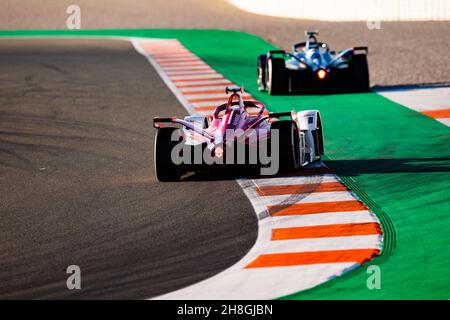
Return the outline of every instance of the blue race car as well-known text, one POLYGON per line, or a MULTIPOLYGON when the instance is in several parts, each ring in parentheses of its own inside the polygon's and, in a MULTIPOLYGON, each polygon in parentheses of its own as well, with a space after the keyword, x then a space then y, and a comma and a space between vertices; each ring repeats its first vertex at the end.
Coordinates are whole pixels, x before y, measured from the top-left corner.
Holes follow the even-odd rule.
POLYGON ((273 50, 258 57, 258 87, 260 91, 267 91, 272 95, 277 95, 293 93, 345 91, 361 92, 369 90, 369 73, 367 59, 368 47, 353 47, 338 52, 330 51, 329 44, 316 41, 318 32, 306 32, 306 42, 297 43, 293 47, 293 53, 280 50, 273 50))

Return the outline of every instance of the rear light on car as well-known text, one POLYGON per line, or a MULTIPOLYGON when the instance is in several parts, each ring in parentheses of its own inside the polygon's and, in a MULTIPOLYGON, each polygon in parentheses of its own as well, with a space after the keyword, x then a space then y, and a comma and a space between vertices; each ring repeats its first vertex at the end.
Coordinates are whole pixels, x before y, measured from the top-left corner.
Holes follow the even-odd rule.
POLYGON ((323 79, 326 77, 327 73, 325 70, 321 69, 320 68, 317 72, 317 74, 318 78, 322 80, 323 79))
POLYGON ((215 157, 220 158, 222 158, 224 153, 224 151, 222 147, 216 147, 214 151, 214 153, 215 157))

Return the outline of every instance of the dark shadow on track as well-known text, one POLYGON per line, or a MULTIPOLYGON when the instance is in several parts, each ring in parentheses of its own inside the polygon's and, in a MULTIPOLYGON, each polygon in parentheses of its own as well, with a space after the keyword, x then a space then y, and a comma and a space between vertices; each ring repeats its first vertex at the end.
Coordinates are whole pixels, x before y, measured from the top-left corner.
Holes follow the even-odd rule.
POLYGON ((381 159, 359 160, 338 160, 326 161, 327 166, 328 166, 340 176, 356 176, 361 174, 398 173, 408 173, 415 172, 419 173, 434 172, 450 172, 450 158, 411 158, 409 159, 381 159))

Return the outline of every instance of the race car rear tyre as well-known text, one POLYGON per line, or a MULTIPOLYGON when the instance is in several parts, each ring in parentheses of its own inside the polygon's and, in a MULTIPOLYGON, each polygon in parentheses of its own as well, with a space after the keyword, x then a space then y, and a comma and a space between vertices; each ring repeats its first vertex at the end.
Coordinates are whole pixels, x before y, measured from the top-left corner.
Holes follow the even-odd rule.
POLYGON ((266 72, 267 60, 267 56, 265 55, 260 55, 259 57, 258 55, 257 66, 257 73, 258 79, 257 77, 258 90, 261 91, 267 91, 266 82, 266 72))
POLYGON ((181 176, 180 165, 174 164, 171 158, 171 154, 172 150, 179 141, 172 141, 172 135, 175 131, 180 129, 174 128, 169 127, 167 128, 162 128, 158 129, 155 137, 154 156, 154 163, 156 175, 158 180, 162 182, 179 181, 181 176))
POLYGON ((282 58, 269 58, 267 61, 267 70, 266 81, 267 89, 270 95, 277 95, 285 93, 287 90, 287 74, 285 64, 285 60, 282 58))
MULTIPOLYGON (((294 122, 289 120, 290 121, 277 121, 271 124, 271 134, 273 137, 273 130, 278 130, 279 144, 279 172, 291 172, 299 168, 300 163, 299 136, 297 127, 294 122)), ((272 161, 274 159, 272 154, 272 161)), ((272 148, 272 152, 274 151, 272 148)))
POLYGON ((359 92, 363 92, 368 91, 370 86, 369 83, 369 73, 367 60, 367 56, 364 54, 357 54, 352 57, 351 68, 351 72, 352 86, 353 90, 359 92))

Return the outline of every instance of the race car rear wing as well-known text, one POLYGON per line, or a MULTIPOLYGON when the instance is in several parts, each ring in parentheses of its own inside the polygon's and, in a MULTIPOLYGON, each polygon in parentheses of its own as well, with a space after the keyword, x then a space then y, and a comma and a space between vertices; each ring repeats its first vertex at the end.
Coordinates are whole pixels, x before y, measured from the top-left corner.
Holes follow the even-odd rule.
POLYGON ((187 128, 188 129, 192 130, 205 137, 209 139, 213 140, 214 137, 208 132, 204 130, 204 129, 197 126, 191 122, 181 119, 179 119, 175 117, 154 117, 153 120, 153 127, 157 129, 160 129, 164 127, 164 123, 172 123, 181 125, 187 128))

